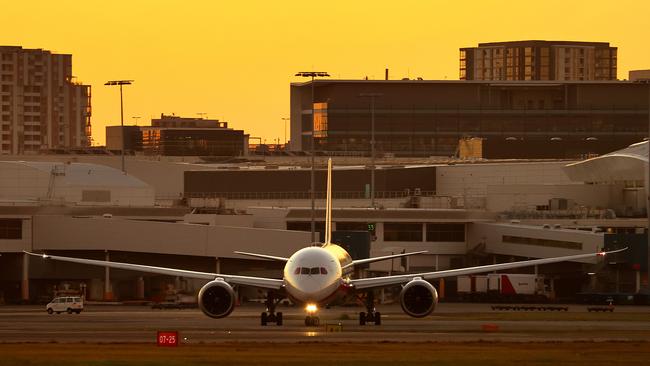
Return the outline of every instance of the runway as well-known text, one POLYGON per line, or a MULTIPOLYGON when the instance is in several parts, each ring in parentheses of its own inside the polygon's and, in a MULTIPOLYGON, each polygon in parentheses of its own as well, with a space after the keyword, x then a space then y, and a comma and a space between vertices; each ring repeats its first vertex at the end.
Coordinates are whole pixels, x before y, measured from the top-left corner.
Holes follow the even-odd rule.
POLYGON ((464 304, 442 303, 432 315, 420 320, 405 316, 398 305, 379 305, 377 310, 382 312, 382 325, 358 326, 358 313, 363 308, 341 307, 321 310, 321 327, 305 327, 303 309, 289 307, 277 308, 284 313, 285 324, 281 327, 274 324, 263 327, 259 325, 259 313, 264 310, 262 304, 249 304, 239 307, 227 318, 213 319, 205 316, 197 309, 173 310, 154 310, 144 306, 87 305, 82 314, 47 314, 42 306, 0 306, 0 343, 40 342, 75 343, 145 343, 154 342, 158 330, 179 330, 182 343, 191 344, 234 342, 473 342, 480 341, 523 342, 622 341, 647 341, 650 337, 650 307, 617 307, 613 313, 588 313, 584 305, 568 305, 569 312, 515 312, 493 311, 489 304, 464 304), (341 332, 326 332, 324 324, 341 324, 341 332))

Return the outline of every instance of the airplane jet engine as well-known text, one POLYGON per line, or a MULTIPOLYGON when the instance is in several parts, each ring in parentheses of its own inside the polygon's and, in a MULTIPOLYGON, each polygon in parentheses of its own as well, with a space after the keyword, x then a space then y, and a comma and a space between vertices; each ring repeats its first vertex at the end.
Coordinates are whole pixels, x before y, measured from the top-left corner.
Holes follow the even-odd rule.
POLYGON ((438 301, 438 295, 436 289, 428 282, 421 279, 414 279, 403 286, 403 288, 400 294, 400 301, 403 311, 410 316, 418 318, 425 317, 433 312, 438 301))
POLYGON ((234 309, 236 295, 232 287, 226 282, 222 280, 214 280, 203 286, 199 292, 198 297, 198 303, 201 310, 207 316, 214 318, 222 318, 228 316, 234 309))

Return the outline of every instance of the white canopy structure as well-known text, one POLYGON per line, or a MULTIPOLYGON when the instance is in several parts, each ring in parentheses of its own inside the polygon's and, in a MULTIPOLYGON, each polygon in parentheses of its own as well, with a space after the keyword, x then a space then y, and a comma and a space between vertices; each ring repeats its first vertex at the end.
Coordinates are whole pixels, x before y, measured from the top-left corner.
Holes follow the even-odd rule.
POLYGON ((82 163, 38 162, 16 161, 0 161, 0 200, 7 201, 29 201, 52 202, 75 205, 140 206, 154 206, 154 190, 151 186, 132 176, 124 174, 119 170, 102 165, 82 163))
POLYGON ((564 167, 565 172, 571 180, 593 183, 636 182, 644 182, 647 176, 648 162, 648 141, 645 141, 631 145, 627 148, 597 157, 574 163, 569 164, 564 167))

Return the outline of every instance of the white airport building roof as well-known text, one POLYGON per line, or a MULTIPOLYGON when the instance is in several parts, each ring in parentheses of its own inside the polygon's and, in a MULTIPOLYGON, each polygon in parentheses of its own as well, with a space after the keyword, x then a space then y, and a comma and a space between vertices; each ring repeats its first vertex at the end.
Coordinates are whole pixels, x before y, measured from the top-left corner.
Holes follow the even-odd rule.
POLYGON ((569 178, 575 181, 604 183, 609 182, 634 181, 643 181, 647 175, 648 163, 648 141, 645 141, 631 145, 627 148, 587 160, 569 164, 564 169, 569 178))
POLYGON ((0 200, 7 201, 21 200, 26 201, 53 202, 77 205, 143 206, 154 206, 154 188, 131 175, 124 174, 119 170, 103 165, 84 163, 43 162, 11 161, 0 161, 0 200))

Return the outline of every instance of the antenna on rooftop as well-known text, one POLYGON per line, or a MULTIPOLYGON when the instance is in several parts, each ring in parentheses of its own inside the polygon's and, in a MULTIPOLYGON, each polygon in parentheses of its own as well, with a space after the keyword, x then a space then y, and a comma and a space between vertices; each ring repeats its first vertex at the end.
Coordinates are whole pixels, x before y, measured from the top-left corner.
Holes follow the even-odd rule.
POLYGON ((205 112, 198 112, 197 115, 199 115, 201 119, 203 119, 207 118, 207 113, 205 112))

